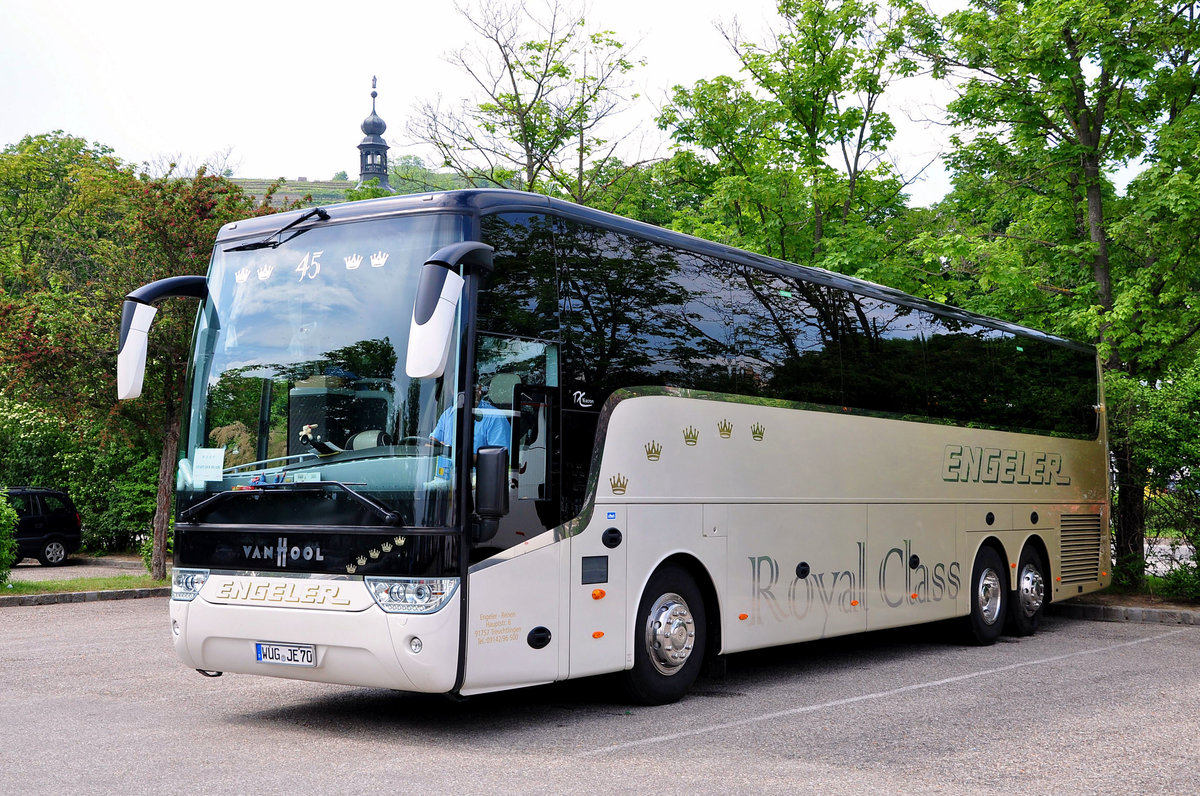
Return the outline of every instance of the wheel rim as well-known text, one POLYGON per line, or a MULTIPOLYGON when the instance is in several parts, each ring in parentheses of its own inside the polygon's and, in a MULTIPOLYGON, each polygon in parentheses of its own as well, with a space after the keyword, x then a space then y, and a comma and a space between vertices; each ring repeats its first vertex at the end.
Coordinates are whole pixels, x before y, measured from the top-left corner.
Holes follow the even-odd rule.
POLYGON ((685 600, 677 594, 669 593, 660 596, 649 612, 646 628, 645 639, 650 661, 658 672, 667 676, 677 673, 689 659, 695 642, 695 621, 685 600))
POLYGON ((46 545, 44 552, 47 561, 51 563, 60 563, 66 559, 66 551, 64 545, 59 542, 51 542, 46 545))
POLYGON ((982 620, 988 625, 994 624, 1000 615, 1002 595, 1000 578, 997 572, 990 568, 986 568, 981 574, 978 585, 977 600, 982 620))
POLYGON ((1018 590, 1021 609, 1026 617, 1033 617, 1042 607, 1044 600, 1044 582, 1040 571, 1031 564, 1026 564, 1020 573, 1018 590))

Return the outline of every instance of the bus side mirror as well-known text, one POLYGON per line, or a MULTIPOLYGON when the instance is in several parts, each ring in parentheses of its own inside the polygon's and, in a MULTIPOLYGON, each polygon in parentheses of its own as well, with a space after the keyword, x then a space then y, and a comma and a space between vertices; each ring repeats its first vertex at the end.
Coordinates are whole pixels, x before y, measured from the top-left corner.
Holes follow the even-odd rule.
POLYGON ((141 395, 146 364, 149 328, 157 311, 152 303, 167 297, 189 297, 204 300, 209 295, 205 276, 178 276, 161 279, 138 288, 128 294, 123 304, 118 353, 117 382, 118 400, 133 399, 141 395))
POLYGON ((509 460, 507 448, 496 446, 487 446, 479 448, 476 459, 476 484, 475 511, 481 520, 475 541, 487 541, 494 537, 498 529, 499 519, 509 512, 509 460))
POLYGON ((148 346, 148 330, 157 311, 155 307, 127 299, 123 304, 117 366, 117 384, 118 400, 126 400, 139 397, 142 393, 148 346))
POLYGON ((405 366, 406 375, 411 378, 437 378, 443 375, 448 359, 456 313, 465 281, 456 270, 461 265, 468 270, 491 272, 493 247, 480 242, 466 241, 442 247, 423 264, 419 278, 410 329, 405 366))
POLYGON ((411 378, 436 378, 443 375, 448 359, 453 327, 464 281, 460 275, 439 264, 428 262, 422 266, 410 328, 405 366, 406 374, 411 378))

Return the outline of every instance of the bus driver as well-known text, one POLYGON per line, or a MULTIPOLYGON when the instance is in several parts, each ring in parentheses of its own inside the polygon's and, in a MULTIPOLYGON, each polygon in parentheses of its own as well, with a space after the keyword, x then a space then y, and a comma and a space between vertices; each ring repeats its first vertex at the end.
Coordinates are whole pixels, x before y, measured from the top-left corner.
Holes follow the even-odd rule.
MULTIPOLYGON (((508 449, 511 436, 511 426, 500 410, 484 397, 485 385, 477 380, 475 388, 474 454, 483 446, 497 446, 508 449)), ((456 407, 450 406, 441 415, 430 437, 432 442, 453 448, 455 435, 455 417, 456 407)))

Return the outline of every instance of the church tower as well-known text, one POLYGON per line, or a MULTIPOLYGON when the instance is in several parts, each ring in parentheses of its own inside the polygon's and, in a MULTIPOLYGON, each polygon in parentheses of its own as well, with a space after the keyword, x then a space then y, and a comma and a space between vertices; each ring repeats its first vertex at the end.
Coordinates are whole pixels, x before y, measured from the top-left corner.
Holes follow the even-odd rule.
POLYGON ((365 136, 358 146, 360 153, 360 176, 358 186, 360 187, 372 179, 378 179, 380 187, 387 190, 392 190, 388 180, 388 146, 382 137, 386 129, 386 123, 377 115, 375 107, 376 91, 376 78, 372 77, 372 104, 371 114, 361 123, 361 129, 365 136))

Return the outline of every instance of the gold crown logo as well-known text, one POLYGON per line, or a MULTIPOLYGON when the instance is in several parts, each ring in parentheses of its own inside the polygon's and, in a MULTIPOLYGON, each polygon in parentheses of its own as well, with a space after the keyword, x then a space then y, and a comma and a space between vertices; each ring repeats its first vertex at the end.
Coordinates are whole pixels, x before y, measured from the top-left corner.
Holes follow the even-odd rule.
POLYGON ((763 440, 765 433, 765 427, 758 423, 755 423, 751 428, 751 432, 754 440, 759 441, 763 440))
POLYGON ((390 255, 379 250, 377 253, 370 255, 370 262, 372 267, 377 268, 384 266, 390 255))
POLYGON ((662 450, 662 446, 653 440, 644 446, 646 455, 649 461, 659 461, 662 450))
POLYGON ((369 557, 374 560, 379 558, 381 554, 378 549, 373 549, 369 551, 369 557))
POLYGON ((621 495, 625 494, 629 482, 627 478, 619 473, 610 479, 610 486, 614 495, 621 495))
POLYGON ((397 546, 402 546, 405 544, 406 538, 402 536, 394 536, 394 541, 397 546))
POLYGON ((359 565, 366 565, 368 560, 366 556, 358 556, 357 561, 359 565))
POLYGON ((345 266, 347 270, 357 270, 363 261, 362 255, 354 254, 344 258, 345 266))
POLYGON ((390 542, 383 542, 380 547, 384 553, 390 552, 393 548, 393 544, 390 542))
POLYGON ((346 566, 346 570, 348 574, 355 574, 357 567, 355 563, 351 563, 346 566))
POLYGON ((239 284, 245 283, 248 279, 250 272, 250 267, 246 266, 236 272, 236 282, 239 284))
POLYGON ((683 433, 685 444, 689 446, 696 446, 698 442, 699 432, 697 429, 690 425, 687 428, 683 429, 683 433))
POLYGON ((269 263, 258 268, 257 273, 258 279, 261 281, 265 281, 270 278, 275 267, 269 263))
POLYGON ((727 439, 731 437, 733 426, 731 422, 726 419, 722 419, 717 425, 720 436, 727 439))

